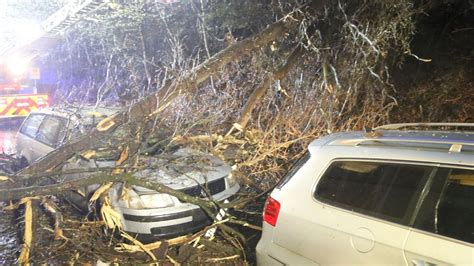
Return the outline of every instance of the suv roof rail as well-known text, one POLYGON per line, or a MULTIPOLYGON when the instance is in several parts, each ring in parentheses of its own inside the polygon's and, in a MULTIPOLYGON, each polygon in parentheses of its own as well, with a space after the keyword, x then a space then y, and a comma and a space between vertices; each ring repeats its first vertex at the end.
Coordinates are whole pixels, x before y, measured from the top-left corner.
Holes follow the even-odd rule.
MULTIPOLYGON (((408 137, 383 137, 367 138, 369 137, 353 139, 348 139, 337 141, 338 144, 347 145, 353 145, 355 146, 367 144, 382 145, 387 145, 390 143, 397 144, 406 144, 415 146, 419 147, 419 145, 445 145, 449 146, 449 152, 461 152, 464 145, 474 148, 474 141, 467 140, 447 139, 444 138, 436 139, 424 137, 408 137)), ((429 148, 429 146, 426 147, 429 148)))
POLYGON ((430 130, 444 130, 448 131, 457 130, 461 131, 474 132, 474 123, 399 123, 395 124, 389 124, 380 126, 373 129, 374 130, 430 130))

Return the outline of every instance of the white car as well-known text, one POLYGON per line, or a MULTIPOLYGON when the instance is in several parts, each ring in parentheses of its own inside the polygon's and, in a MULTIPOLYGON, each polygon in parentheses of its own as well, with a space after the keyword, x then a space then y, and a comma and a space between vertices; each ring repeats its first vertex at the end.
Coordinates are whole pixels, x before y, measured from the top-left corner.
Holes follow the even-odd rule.
POLYGON ((17 155, 22 159, 24 164, 30 164, 40 158, 62 145, 67 141, 85 133, 106 117, 118 112, 121 109, 115 108, 95 108, 91 107, 77 108, 54 108, 50 107, 31 112, 23 122, 18 131, 16 138, 16 147, 17 155))
POLYGON ((396 124, 379 127, 369 132, 349 132, 332 134, 314 141, 308 147, 308 154, 299 160, 268 198, 264 210, 263 232, 257 247, 257 261, 259 265, 365 264, 378 265, 444 265, 449 264, 474 265, 474 124, 433 124, 396 124))
MULTIPOLYGON (((117 183, 110 189, 108 194, 112 207, 119 215, 123 230, 145 242, 182 235, 197 231, 211 223, 214 217, 209 217, 198 206, 179 200, 175 197, 137 186, 125 189, 122 183, 117 183)), ((212 155, 185 148, 178 148, 172 153, 156 157, 149 156, 145 158, 150 168, 140 171, 136 175, 191 195, 218 201, 223 201, 235 195, 240 188, 234 177, 230 173, 232 168, 223 161, 212 155)), ((33 112, 24 121, 17 135, 17 151, 25 163, 30 163, 45 155, 64 144, 67 140, 84 133, 103 119, 102 115, 106 116, 118 111, 117 109, 101 108, 92 110, 85 108, 79 109, 45 109, 33 112)), ((114 158, 87 160, 82 157, 65 165, 63 169, 90 169, 96 167, 113 167, 115 163, 114 158)), ((99 185, 92 185, 77 192, 73 191, 67 192, 67 199, 71 201, 77 206, 84 210, 88 209, 88 199, 99 185)), ((65 178, 78 178, 89 173, 71 175, 65 178)))

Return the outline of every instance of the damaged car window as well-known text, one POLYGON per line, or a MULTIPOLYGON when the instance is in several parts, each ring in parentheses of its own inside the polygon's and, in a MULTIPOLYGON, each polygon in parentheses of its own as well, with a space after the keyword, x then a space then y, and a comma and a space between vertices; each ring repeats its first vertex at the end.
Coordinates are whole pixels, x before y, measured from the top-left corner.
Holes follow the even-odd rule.
POLYGON ((38 131, 36 139, 39 141, 44 143, 52 147, 58 147, 60 143, 63 139, 66 133, 66 129, 65 127, 67 123, 66 119, 58 117, 53 116, 49 116, 45 118, 38 131))
POLYGON ((23 125, 20 130, 20 133, 24 134, 30 137, 35 138, 36 135, 38 131, 40 125, 44 118, 44 115, 38 114, 33 114, 28 117, 28 118, 23 125))

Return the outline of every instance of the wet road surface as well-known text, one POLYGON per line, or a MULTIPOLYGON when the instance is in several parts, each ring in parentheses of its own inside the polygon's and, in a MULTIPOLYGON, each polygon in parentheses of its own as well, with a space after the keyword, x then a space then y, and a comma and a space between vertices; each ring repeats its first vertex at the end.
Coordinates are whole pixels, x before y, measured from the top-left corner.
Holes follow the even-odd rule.
POLYGON ((22 121, 22 118, 8 119, 4 118, 0 118, 0 153, 12 154, 15 153, 15 141, 16 133, 22 121))
POLYGON ((20 246, 18 236, 18 231, 16 225, 18 216, 14 212, 8 211, 3 211, 4 204, 0 202, 0 265, 11 265, 15 263, 18 255, 18 250, 20 246))
MULTIPOLYGON (((15 212, 9 211, 3 211, 3 209, 6 205, 6 203, 0 202, 0 265, 11 265, 15 263, 18 255, 18 250, 20 246, 17 227, 18 220, 18 216, 15 212)), ((19 119, 11 120, 13 119, 0 119, 0 153, 12 154, 15 153, 15 139, 16 133, 21 122, 19 119)))
POLYGON ((16 130, 0 130, 0 153, 12 154, 15 153, 15 140, 16 130))

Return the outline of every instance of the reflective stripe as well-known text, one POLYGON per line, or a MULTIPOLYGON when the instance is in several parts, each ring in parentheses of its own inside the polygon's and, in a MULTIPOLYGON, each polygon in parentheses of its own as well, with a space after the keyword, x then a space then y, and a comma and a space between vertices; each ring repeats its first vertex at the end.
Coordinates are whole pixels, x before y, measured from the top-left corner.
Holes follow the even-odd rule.
POLYGON ((32 111, 48 106, 48 95, 40 94, 42 95, 20 95, 4 96, 0 96, 0 117, 19 116, 26 116, 32 111))

